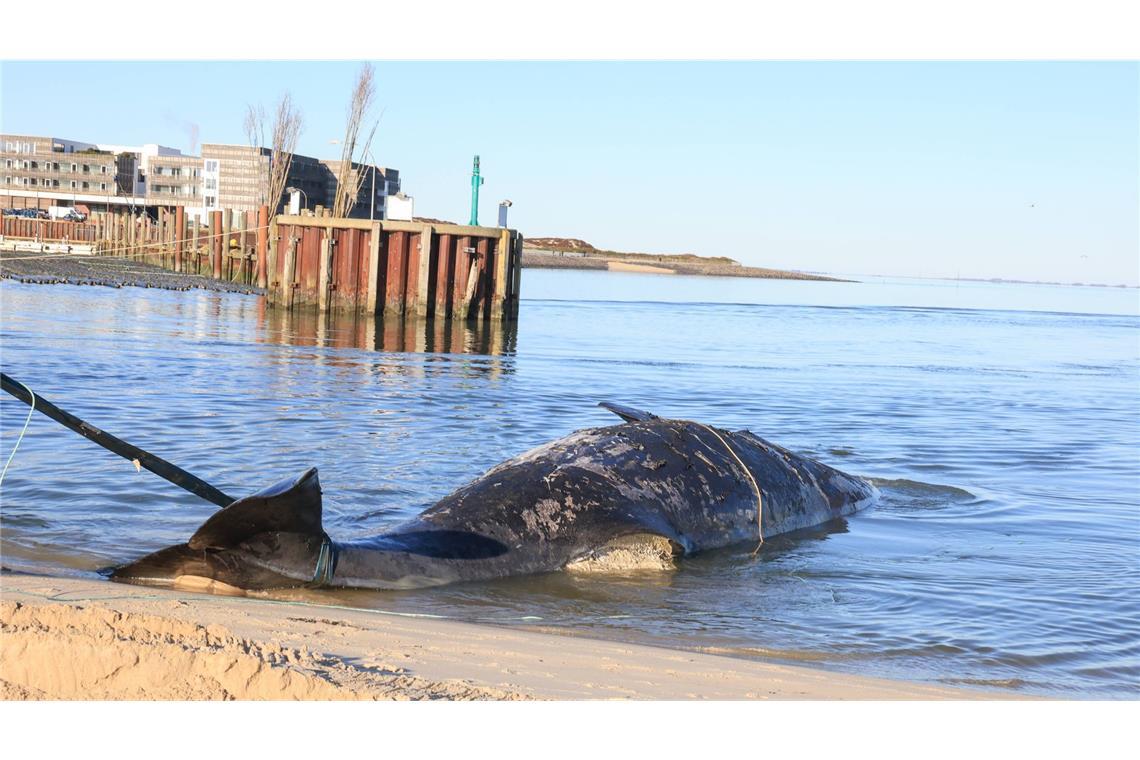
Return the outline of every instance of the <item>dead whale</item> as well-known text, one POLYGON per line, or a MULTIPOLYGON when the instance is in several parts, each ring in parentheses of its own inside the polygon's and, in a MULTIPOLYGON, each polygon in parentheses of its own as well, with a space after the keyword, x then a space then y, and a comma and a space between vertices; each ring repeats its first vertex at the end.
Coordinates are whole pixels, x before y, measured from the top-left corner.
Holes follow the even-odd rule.
POLYGON ((668 419, 611 404, 601 404, 623 418, 623 424, 582 430, 506 461, 403 524, 366 540, 335 543, 322 527, 321 491, 316 468, 228 505, 208 519, 186 543, 172 546, 115 569, 110 576, 116 581, 161 585, 187 585, 220 592, 305 587, 401 589, 553 571, 669 564, 673 558, 814 526, 859 510, 874 501, 878 491, 866 481, 780 447, 746 431, 729 431, 690 421, 668 419))

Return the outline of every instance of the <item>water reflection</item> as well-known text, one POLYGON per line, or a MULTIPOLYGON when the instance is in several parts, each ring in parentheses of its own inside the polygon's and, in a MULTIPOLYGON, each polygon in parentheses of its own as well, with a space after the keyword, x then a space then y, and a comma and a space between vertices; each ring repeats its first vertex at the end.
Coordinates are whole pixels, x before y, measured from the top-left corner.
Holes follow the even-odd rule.
POLYGON ((329 348, 352 348, 395 353, 428 353, 481 354, 491 356, 514 356, 517 346, 517 322, 507 321, 499 324, 413 317, 388 318, 300 309, 291 311, 269 307, 261 298, 258 310, 258 326, 264 337, 263 342, 287 345, 329 348))
MULTIPOLYGON (((303 592, 325 602, 683 646, 748 656, 815 659, 836 670, 931 680, 948 679, 1041 694, 1135 698, 1140 691, 1137 439, 1138 318, 1101 288, 1081 299, 1044 299, 1042 288, 966 287, 929 299, 924 284, 888 289, 829 283, 810 289, 767 281, 690 283, 651 275, 587 279, 536 270, 527 274, 528 298, 522 305, 523 339, 506 327, 269 311, 255 298, 226 294, 1 284, 0 358, 8 371, 55 401, 235 493, 248 493, 314 464, 321 468, 327 530, 340 541, 361 538, 399 523, 509 457, 580 428, 615 422, 593 404, 606 399, 736 429, 745 426, 782 445, 875 480, 884 497, 877 507, 811 532, 770 539, 754 559, 751 544, 682 560, 676 572, 637 577, 550 575, 408 592, 303 592), (621 280, 625 302, 596 302, 621 280), (808 305, 779 306, 802 293, 808 305), (688 303, 706 297, 735 304, 688 303), (930 302, 954 308, 908 308, 930 302)), ((187 539, 212 512, 212 507, 41 420, 33 420, 4 482, 0 552, 7 567, 89 572, 187 539)), ((0 450, 10 454, 28 411, 21 403, 0 403, 0 450)))

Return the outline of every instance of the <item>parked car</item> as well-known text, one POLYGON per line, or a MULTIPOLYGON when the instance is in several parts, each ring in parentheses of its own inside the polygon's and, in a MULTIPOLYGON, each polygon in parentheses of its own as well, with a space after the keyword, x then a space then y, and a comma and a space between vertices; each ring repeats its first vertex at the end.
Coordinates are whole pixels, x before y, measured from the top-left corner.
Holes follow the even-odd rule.
POLYGON ((29 208, 18 209, 12 208, 3 210, 4 215, 26 218, 39 219, 49 219, 48 212, 41 210, 29 208))

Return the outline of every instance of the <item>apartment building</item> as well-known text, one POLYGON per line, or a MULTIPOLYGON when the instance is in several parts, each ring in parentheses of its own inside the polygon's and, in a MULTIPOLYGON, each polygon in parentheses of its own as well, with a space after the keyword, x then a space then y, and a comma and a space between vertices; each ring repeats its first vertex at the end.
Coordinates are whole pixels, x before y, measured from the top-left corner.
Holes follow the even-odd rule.
POLYGON ((119 160, 113 152, 101 150, 97 145, 56 138, 18 135, 0 135, 3 183, 0 187, 0 201, 4 195, 35 200, 43 208, 50 207, 52 198, 84 196, 85 200, 99 200, 114 197, 118 192, 121 168, 119 160))
MULTIPOLYGON (((128 207, 134 211, 184 205, 189 216, 202 218, 214 210, 254 211, 264 203, 275 205, 268 197, 273 151, 243 145, 203 144, 200 156, 184 155, 179 150, 155 144, 136 146, 86 143, 49 137, 0 134, 0 159, 3 163, 3 183, 0 187, 0 206, 25 208, 83 204, 96 211, 128 207)), ((326 161, 302 155, 294 155, 286 185, 302 190, 305 208, 331 207, 336 190, 339 161, 326 161)), ((397 170, 354 163, 353 170, 363 177, 351 216, 385 218, 387 197, 400 191, 397 170)), ((280 212, 287 198, 272 199, 280 212)))
POLYGON ((204 205, 203 161, 200 157, 179 155, 159 155, 150 157, 142 174, 143 180, 143 192, 148 205, 174 205, 197 206, 204 205))

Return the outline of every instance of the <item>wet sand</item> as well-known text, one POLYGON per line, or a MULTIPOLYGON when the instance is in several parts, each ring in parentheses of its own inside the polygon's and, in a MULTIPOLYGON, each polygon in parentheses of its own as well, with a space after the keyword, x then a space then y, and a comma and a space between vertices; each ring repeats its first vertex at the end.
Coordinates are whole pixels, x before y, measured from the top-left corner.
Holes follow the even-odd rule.
POLYGON ((611 642, 433 618, 260 599, 224 597, 116 584, 102 581, 5 573, 0 579, 0 699, 132 699, 155 700, 283 699, 322 700, 706 699, 725 700, 748 699, 909 700, 1003 698, 991 693, 848 675, 684 651, 611 642))

